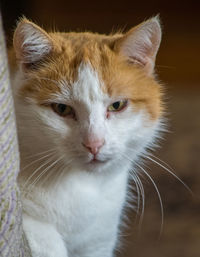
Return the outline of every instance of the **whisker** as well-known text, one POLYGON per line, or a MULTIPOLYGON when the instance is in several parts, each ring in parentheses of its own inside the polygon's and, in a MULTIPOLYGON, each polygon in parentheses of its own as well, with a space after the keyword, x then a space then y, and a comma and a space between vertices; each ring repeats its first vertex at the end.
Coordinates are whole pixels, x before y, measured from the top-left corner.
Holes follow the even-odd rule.
POLYGON ((23 188, 25 188, 34 175, 43 167, 49 163, 50 163, 53 158, 49 159, 44 163, 37 168, 28 178, 25 182, 23 186, 23 188))
POLYGON ((26 159, 28 159, 39 156, 46 153, 56 152, 56 149, 48 149, 48 150, 33 154, 26 157, 26 159))
MULTIPOLYGON (((52 175, 52 174, 54 171, 54 169, 50 169, 50 170, 46 176, 41 182, 40 184, 42 185, 46 183, 52 175)), ((58 169, 57 171, 56 169, 56 174, 57 172, 60 176, 60 174, 65 168, 65 165, 63 164, 61 164, 59 168, 58 169)), ((51 181, 54 182, 56 181, 56 184, 58 180, 58 177, 56 177, 55 181, 51 181)))
POLYGON ((152 158, 148 156, 145 156, 146 158, 150 160, 154 163, 161 167, 162 168, 170 174, 175 178, 188 190, 190 194, 194 197, 194 195, 192 191, 179 177, 173 172, 162 164, 152 158))
POLYGON ((159 237, 159 239, 161 235, 163 230, 164 220, 164 213, 162 199, 160 193, 156 184, 153 179, 145 169, 138 164, 136 162, 136 164, 144 173, 149 179, 152 183, 157 193, 160 204, 161 216, 161 225, 159 237))
MULTIPOLYGON (((63 164, 64 167, 63 170, 64 171, 64 168, 68 168, 67 167, 72 163, 73 159, 72 157, 69 161, 68 159, 68 162, 63 164)), ((58 184, 62 177, 65 172, 63 172, 61 172, 57 178, 57 184, 58 184)))
MULTIPOLYGON (((71 160, 66 163, 61 163, 60 167, 59 168, 56 172, 58 175, 55 180, 56 184, 57 184, 60 178, 62 172, 62 174, 66 173, 64 171, 71 162, 73 160, 71 160)), ((52 173, 54 170, 52 169, 47 175, 43 181, 42 180, 41 184, 47 183, 46 182, 52 174, 52 173)), ((60 157, 62 158, 61 159, 65 157, 65 155, 64 155, 60 157)))
POLYGON ((139 197, 138 212, 139 214, 140 206, 141 206, 141 211, 139 219, 139 233, 140 233, 142 226, 142 225, 144 218, 145 201, 145 194, 143 185, 138 175, 134 172, 134 174, 132 178, 135 181, 136 185, 138 182, 138 185, 139 191, 137 196, 139 197), (140 195, 141 197, 141 205, 140 203, 140 195))
POLYGON ((39 161, 44 159, 54 154, 54 152, 52 152, 48 154, 44 156, 43 156, 40 158, 33 161, 24 167, 23 167, 21 171, 23 171, 32 165, 38 162, 39 161))
MULTIPOLYGON (((137 185, 139 190, 137 197, 138 195, 139 199, 138 201, 139 201, 137 209, 138 211, 140 208, 140 197, 141 195, 142 204, 140 217, 139 222, 139 231, 141 231, 141 229, 144 217, 145 201, 145 193, 143 185, 139 177, 136 172, 135 173, 133 169, 133 174, 130 173, 131 177, 134 181, 136 185, 137 188, 137 185)), ((132 160, 127 156, 123 154, 122 156, 134 164, 133 160, 132 160)))
POLYGON ((34 182, 30 184, 30 188, 31 187, 35 186, 36 183, 37 185, 37 183, 44 174, 52 167, 57 163, 64 157, 62 156, 56 160, 41 172, 37 178, 33 181, 34 182))
MULTIPOLYGON (((143 155, 143 157, 148 159, 162 168, 170 174, 180 182, 187 190, 192 196, 193 197, 194 197, 194 193, 193 192, 186 183, 182 180, 172 171, 171 172, 171 167, 163 161, 161 160, 157 157, 150 153, 147 153, 143 155), (157 159, 158 160, 159 160, 159 161, 157 161, 153 159, 153 157, 157 159), (168 168, 164 166, 164 165, 168 166, 168 168), (160 160, 160 162, 161 162, 163 163, 159 163, 160 160)), ((134 154, 134 151, 130 148, 128 148, 130 153, 131 150, 134 154)))
POLYGON ((151 153, 148 153, 148 156, 150 156, 156 159, 162 163, 164 164, 162 165, 166 165, 170 170, 173 170, 171 166, 170 168, 170 165, 165 162, 151 153))
POLYGON ((140 195, 141 193, 140 188, 138 184, 138 180, 135 174, 133 176, 130 172, 131 179, 133 180, 136 187, 137 197, 137 211, 136 209, 137 216, 139 214, 140 210, 140 201, 141 203, 140 195))
POLYGON ((136 174, 135 174, 137 177, 139 185, 142 198, 142 206, 139 222, 139 229, 141 232, 142 225, 144 218, 145 202, 145 193, 143 185, 138 175, 136 174))

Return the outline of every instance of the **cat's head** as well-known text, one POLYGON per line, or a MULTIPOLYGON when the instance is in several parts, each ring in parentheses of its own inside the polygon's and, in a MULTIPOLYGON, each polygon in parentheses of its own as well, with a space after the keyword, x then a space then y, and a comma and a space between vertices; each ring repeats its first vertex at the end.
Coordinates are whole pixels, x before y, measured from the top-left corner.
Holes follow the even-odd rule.
POLYGON ((80 166, 86 169, 105 167, 111 164, 123 163, 132 160, 148 146, 152 143, 158 129, 162 111, 161 100, 161 89, 154 76, 154 65, 161 38, 161 31, 159 19, 155 17, 133 28, 124 34, 102 35, 90 33, 48 33, 27 19, 21 19, 14 34, 14 47, 18 64, 18 69, 15 86, 17 111, 17 118, 19 125, 19 134, 22 151, 33 152, 40 152, 50 149, 54 149, 56 155, 60 156, 65 163, 69 163, 74 166, 80 166))

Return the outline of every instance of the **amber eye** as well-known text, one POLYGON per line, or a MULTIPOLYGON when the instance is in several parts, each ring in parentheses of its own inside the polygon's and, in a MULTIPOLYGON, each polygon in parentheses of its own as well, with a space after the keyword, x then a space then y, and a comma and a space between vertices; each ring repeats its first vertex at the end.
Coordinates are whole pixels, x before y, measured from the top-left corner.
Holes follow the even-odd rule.
POLYGON ((56 103, 52 103, 51 106, 54 111, 59 115, 63 117, 69 116, 74 118, 75 117, 75 113, 73 108, 71 106, 63 104, 56 103))
POLYGON ((108 107, 108 111, 111 112, 115 112, 120 111, 127 106, 127 100, 119 100, 121 101, 117 101, 112 104, 108 107))

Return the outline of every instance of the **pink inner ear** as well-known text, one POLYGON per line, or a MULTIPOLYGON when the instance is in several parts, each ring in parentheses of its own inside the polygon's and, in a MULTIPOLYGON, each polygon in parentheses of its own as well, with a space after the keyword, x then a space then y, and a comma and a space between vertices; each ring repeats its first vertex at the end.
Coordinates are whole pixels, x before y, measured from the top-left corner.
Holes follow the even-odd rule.
POLYGON ((157 18, 153 18, 153 19, 143 23, 135 28, 134 28, 127 33, 122 41, 120 49, 121 54, 125 56, 130 63, 137 64, 145 68, 146 72, 150 74, 153 70, 155 62, 155 58, 160 44, 161 38, 161 30, 159 22, 157 18))

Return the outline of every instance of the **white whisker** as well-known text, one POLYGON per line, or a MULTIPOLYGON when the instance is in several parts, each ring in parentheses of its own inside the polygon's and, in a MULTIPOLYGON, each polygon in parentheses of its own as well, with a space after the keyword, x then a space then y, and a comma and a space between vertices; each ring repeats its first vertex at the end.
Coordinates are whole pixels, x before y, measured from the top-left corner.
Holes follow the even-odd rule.
POLYGON ((161 216, 161 221, 160 236, 161 236, 163 230, 164 220, 164 216, 163 205, 161 196, 157 186, 153 179, 149 174, 148 172, 144 170, 144 168, 140 166, 140 165, 136 163, 136 164, 144 173, 149 179, 152 183, 157 193, 160 204, 161 216))
POLYGON ((23 167, 21 171, 23 171, 32 165, 38 162, 39 161, 40 161, 54 154, 54 152, 52 152, 44 156, 40 157, 40 158, 33 161, 24 167, 23 167))
POLYGON ((139 214, 140 208, 141 205, 141 211, 139 221, 139 231, 141 231, 143 221, 144 217, 145 201, 145 193, 143 185, 139 177, 136 173, 135 171, 133 176, 132 174, 132 179, 134 180, 137 185, 138 183, 138 190, 139 188, 137 196, 139 198, 138 201, 138 206, 137 211, 139 214), (140 195, 141 197, 141 202, 140 199, 140 195))
POLYGON ((50 149, 37 153, 27 156, 26 159, 28 159, 39 156, 43 154, 56 152, 56 149, 50 149))
MULTIPOLYGON (((147 152, 143 154, 144 160, 145 158, 151 161, 159 166, 170 174, 175 178, 188 190, 190 194, 194 197, 194 193, 192 191, 183 180, 182 180, 171 170, 172 168, 166 163, 157 157, 152 154, 153 153, 147 153, 147 152), (153 158, 157 159, 159 161, 154 160, 153 158), (163 166, 165 165, 169 167, 167 167, 163 166)), ((129 147, 129 153, 131 150, 134 154, 134 151, 130 148, 129 147)))
MULTIPOLYGON (((66 170, 66 168, 70 166, 69 165, 72 163, 73 159, 72 157, 69 161, 68 159, 68 162, 63 164, 63 170, 61 171, 64 171, 64 167, 66 170)), ((64 173, 65 175, 65 172, 62 172, 58 175, 57 180, 56 184, 57 182, 58 184, 61 179, 64 173)))
POLYGON ((142 204, 140 217, 139 222, 139 227, 141 231, 141 229, 144 217, 145 203, 145 193, 143 185, 138 175, 136 173, 135 175, 137 178, 139 185, 141 194, 142 204))
MULTIPOLYGON (((135 183, 136 187, 138 194, 137 192, 138 201, 137 212, 139 212, 140 208, 140 197, 141 195, 141 200, 142 204, 140 217, 139 222, 139 231, 141 231, 141 229, 144 217, 145 201, 145 193, 143 185, 139 177, 136 172, 133 171, 133 173, 130 173, 131 178, 132 178, 135 183)), ((129 157, 123 154, 122 156, 131 162, 134 163, 129 157)))
POLYGON ((60 161, 63 157, 62 155, 61 157, 56 160, 41 172, 37 178, 33 181, 34 182, 30 184, 30 188, 31 187, 35 186, 36 183, 37 185, 37 183, 44 174, 52 167, 60 161))
POLYGON ((162 164, 152 158, 148 156, 145 156, 146 158, 150 160, 154 163, 161 167, 162 168, 174 177, 188 190, 193 197, 194 195, 192 191, 179 177, 169 169, 162 164))
MULTIPOLYGON (((59 168, 56 172, 58 174, 53 182, 54 182, 55 186, 54 184, 55 188, 56 186, 59 182, 60 181, 60 177, 62 177, 66 172, 67 167, 70 165, 73 160, 72 157, 71 159, 67 161, 67 164, 66 162, 62 163, 61 164, 59 168)), ((42 182, 43 185, 49 178, 52 174, 53 168, 47 175, 43 181, 42 182)), ((60 159, 62 159, 66 156, 64 155, 60 157, 62 158, 60 159)))
POLYGON ((53 158, 50 159, 48 159, 45 163, 41 163, 43 164, 41 165, 35 170, 34 171, 28 178, 25 182, 23 186, 23 188, 25 188, 34 175, 43 167, 49 163, 50 163, 53 158))
POLYGON ((139 214, 140 210, 140 206, 141 198, 140 200, 141 195, 140 186, 138 184, 138 180, 134 172, 134 175, 130 173, 131 179, 133 180, 136 187, 137 197, 137 211, 136 209, 137 216, 139 214))

